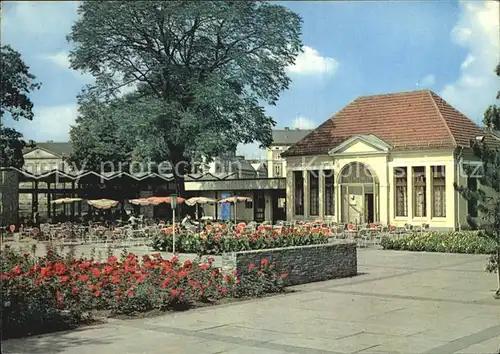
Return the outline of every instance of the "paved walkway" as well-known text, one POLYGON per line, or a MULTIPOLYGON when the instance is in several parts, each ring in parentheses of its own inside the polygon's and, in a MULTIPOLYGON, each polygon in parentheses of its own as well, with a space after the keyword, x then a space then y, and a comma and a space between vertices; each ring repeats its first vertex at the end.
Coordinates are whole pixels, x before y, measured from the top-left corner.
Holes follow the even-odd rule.
POLYGON ((85 354, 129 353, 160 354, 170 353, 183 354, 261 354, 296 353, 312 354, 323 353, 475 353, 497 354, 500 347, 500 301, 492 298, 496 277, 483 272, 486 256, 399 252, 362 249, 359 253, 359 276, 299 286, 297 293, 207 308, 153 318, 123 321, 115 320, 103 325, 92 326, 75 331, 7 341, 2 344, 4 353, 62 353, 85 354))

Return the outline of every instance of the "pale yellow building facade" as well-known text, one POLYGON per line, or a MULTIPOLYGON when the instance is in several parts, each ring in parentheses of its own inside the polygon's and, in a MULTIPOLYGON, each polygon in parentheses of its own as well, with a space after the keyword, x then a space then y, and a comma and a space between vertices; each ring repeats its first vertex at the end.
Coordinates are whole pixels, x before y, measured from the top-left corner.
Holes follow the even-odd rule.
POLYGON ((366 97, 352 103, 324 124, 293 146, 286 152, 286 213, 288 220, 321 220, 349 224, 362 224, 377 223, 399 227, 428 225, 432 229, 458 229, 467 224, 467 215, 476 213, 474 207, 456 192, 455 185, 467 186, 476 180, 467 176, 463 165, 477 165, 477 159, 473 156, 470 146, 470 140, 485 138, 485 132, 471 121, 454 109, 450 115, 451 107, 438 107, 443 103, 430 92, 419 91, 411 93, 366 97), (415 115, 408 118, 401 106, 410 106, 413 99, 418 110, 415 115), (409 132, 394 124, 394 120, 408 122, 409 132), (421 114, 426 114, 426 119, 421 128, 415 122, 421 114), (425 135, 426 129, 434 124, 433 130, 435 135, 425 135), (394 99, 389 106, 387 96, 394 99))

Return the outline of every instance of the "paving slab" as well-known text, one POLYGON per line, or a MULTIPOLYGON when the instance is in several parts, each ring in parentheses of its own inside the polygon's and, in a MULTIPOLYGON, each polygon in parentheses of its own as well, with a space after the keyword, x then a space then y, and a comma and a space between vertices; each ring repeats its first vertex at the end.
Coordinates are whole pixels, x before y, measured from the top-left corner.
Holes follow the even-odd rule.
MULTIPOLYGON (((144 319, 112 320, 103 325, 86 327, 75 331, 4 341, 2 345, 3 353, 70 353, 74 354, 155 353, 197 354, 201 353, 258 354, 300 353, 309 354, 348 353, 426 353, 433 354, 460 353, 497 354, 500 344, 500 301, 492 298, 495 285, 495 277, 484 272, 485 256, 432 253, 397 252, 368 249, 358 250, 359 276, 296 286, 295 293, 239 302, 144 319)), ((133 252, 150 252, 147 247, 139 246, 133 252)), ((181 260, 192 256, 182 255, 181 260)))

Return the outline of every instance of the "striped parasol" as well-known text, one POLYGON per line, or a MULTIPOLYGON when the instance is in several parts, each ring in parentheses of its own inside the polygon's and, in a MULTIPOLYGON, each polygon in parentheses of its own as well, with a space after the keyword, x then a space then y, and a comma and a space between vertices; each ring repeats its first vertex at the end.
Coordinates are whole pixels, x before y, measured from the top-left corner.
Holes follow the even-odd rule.
POLYGON ((60 198, 52 201, 51 200, 51 204, 57 204, 55 205, 64 204, 69 204, 75 202, 79 202, 83 200, 80 198, 60 198))
POLYGON ((136 205, 144 206, 151 205, 151 200, 150 202, 149 198, 140 198, 136 199, 133 199, 129 200, 130 203, 136 205))
POLYGON ((92 206, 99 209, 108 209, 117 206, 119 203, 119 201, 112 200, 108 199, 99 199, 97 200, 88 200, 87 203, 92 206))
MULTIPOLYGON (((163 203, 167 203, 167 204, 171 203, 172 198, 170 197, 150 197, 149 200, 151 205, 158 205, 163 203)), ((185 200, 184 198, 178 197, 177 198, 177 204, 180 204, 184 202, 185 200)))

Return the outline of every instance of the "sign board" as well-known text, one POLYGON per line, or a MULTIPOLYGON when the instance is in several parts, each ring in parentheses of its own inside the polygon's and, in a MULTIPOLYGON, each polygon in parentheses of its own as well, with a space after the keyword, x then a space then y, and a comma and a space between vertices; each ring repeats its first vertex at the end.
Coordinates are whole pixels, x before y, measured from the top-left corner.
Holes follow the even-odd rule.
MULTIPOLYGON (((225 221, 230 220, 231 216, 231 205, 228 203, 222 203, 220 209, 220 213, 221 219, 225 221)), ((226 193, 222 193, 221 195, 221 199, 224 199, 230 197, 231 195, 226 193)))
POLYGON ((172 209, 176 209, 177 207, 177 195, 175 194, 173 194, 170 196, 171 200, 171 207, 172 209))

